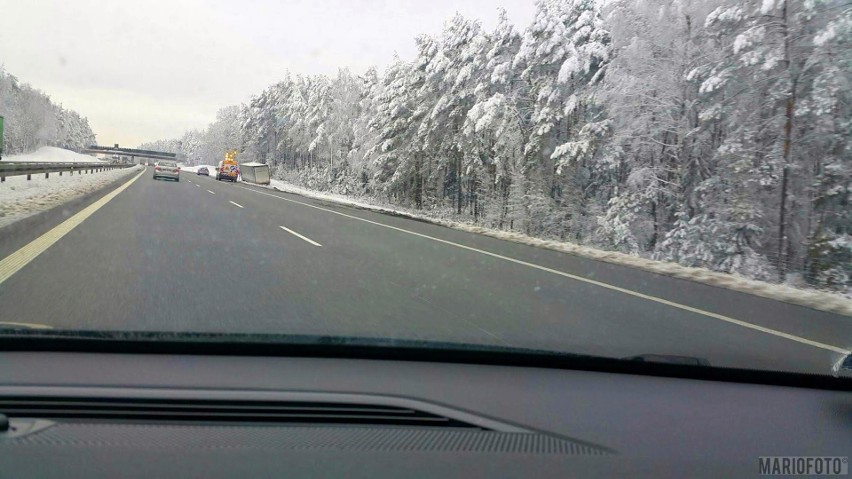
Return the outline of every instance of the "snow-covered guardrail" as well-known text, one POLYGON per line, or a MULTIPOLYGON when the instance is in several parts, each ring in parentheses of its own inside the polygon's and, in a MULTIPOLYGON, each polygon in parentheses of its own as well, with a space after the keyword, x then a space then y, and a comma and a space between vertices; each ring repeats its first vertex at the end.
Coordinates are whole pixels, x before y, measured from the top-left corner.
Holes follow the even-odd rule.
POLYGON ((5 182, 6 176, 21 176, 26 175, 29 181, 32 174, 44 174, 47 179, 50 173, 58 172, 61 177, 63 172, 69 172, 72 176, 75 172, 78 174, 90 173, 130 167, 135 166, 131 164, 118 163, 72 162, 66 163, 60 162, 0 162, 0 182, 5 182))

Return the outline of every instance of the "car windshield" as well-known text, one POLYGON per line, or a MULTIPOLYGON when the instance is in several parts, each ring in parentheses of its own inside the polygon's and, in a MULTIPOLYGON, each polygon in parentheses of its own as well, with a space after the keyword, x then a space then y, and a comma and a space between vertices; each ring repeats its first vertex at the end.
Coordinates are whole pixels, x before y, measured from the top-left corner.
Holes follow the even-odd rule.
POLYGON ((312 2, 153 0, 123 10, 115 1, 6 2, 0 18, 0 336, 132 338, 183 340, 321 341, 428 348, 449 347, 649 359, 751 369, 828 374, 852 349, 852 13, 848 0, 498 0, 363 2, 320 0, 312 2))

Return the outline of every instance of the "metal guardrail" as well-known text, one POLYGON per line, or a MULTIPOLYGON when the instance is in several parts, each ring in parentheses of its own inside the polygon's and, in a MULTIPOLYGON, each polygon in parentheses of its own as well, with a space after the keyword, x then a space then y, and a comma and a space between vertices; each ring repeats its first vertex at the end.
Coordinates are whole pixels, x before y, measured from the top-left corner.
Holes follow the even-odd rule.
POLYGON ((125 168, 135 166, 134 164, 118 163, 70 162, 0 162, 0 182, 5 182, 6 177, 11 176, 27 176, 27 180, 31 180, 31 175, 36 174, 44 174, 45 178, 49 178, 49 174, 58 172, 59 176, 62 176, 63 172, 68 172, 73 176, 75 172, 78 174, 87 174, 102 171, 125 168))

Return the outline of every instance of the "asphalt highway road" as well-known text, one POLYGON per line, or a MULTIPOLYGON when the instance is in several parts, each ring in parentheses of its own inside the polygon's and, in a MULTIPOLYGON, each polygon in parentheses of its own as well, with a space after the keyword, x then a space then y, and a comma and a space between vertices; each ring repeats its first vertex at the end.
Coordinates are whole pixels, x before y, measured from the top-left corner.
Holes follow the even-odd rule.
MULTIPOLYGON (((682 355, 705 358, 713 365, 826 373, 841 351, 852 347, 852 318, 562 253, 468 233, 405 218, 346 207, 240 183, 233 184, 182 172, 180 182, 153 180, 151 168, 0 285, 0 322, 45 324, 57 329, 281 333, 433 340, 544 349, 618 357, 646 354, 682 355)), ((94 195, 0 229, 0 259, 5 258, 128 180, 124 180, 94 195)))

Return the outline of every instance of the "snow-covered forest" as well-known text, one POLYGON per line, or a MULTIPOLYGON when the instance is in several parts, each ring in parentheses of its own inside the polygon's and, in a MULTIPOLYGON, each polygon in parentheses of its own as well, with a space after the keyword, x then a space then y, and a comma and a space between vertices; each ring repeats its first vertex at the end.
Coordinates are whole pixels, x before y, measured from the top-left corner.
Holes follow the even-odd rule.
POLYGON ((343 69, 334 76, 289 75, 242 105, 223 108, 205 131, 190 131, 181 138, 141 146, 183 153, 190 164, 217 162, 226 149, 237 148, 240 160, 269 162, 278 178, 314 189, 362 197, 485 226, 563 240, 772 281, 790 281, 843 290, 852 287, 852 114, 852 3, 840 0, 538 0, 535 20, 530 26, 512 26, 502 12, 495 30, 486 31, 477 20, 455 16, 438 36, 417 36, 417 58, 396 58, 384 72, 372 69, 360 76, 343 69))
POLYGON ((25 153, 43 146, 52 146, 75 150, 96 143, 95 136, 86 119, 76 112, 65 108, 52 102, 49 96, 25 83, 7 72, 0 65, 0 116, 4 116, 5 155, 25 153))

